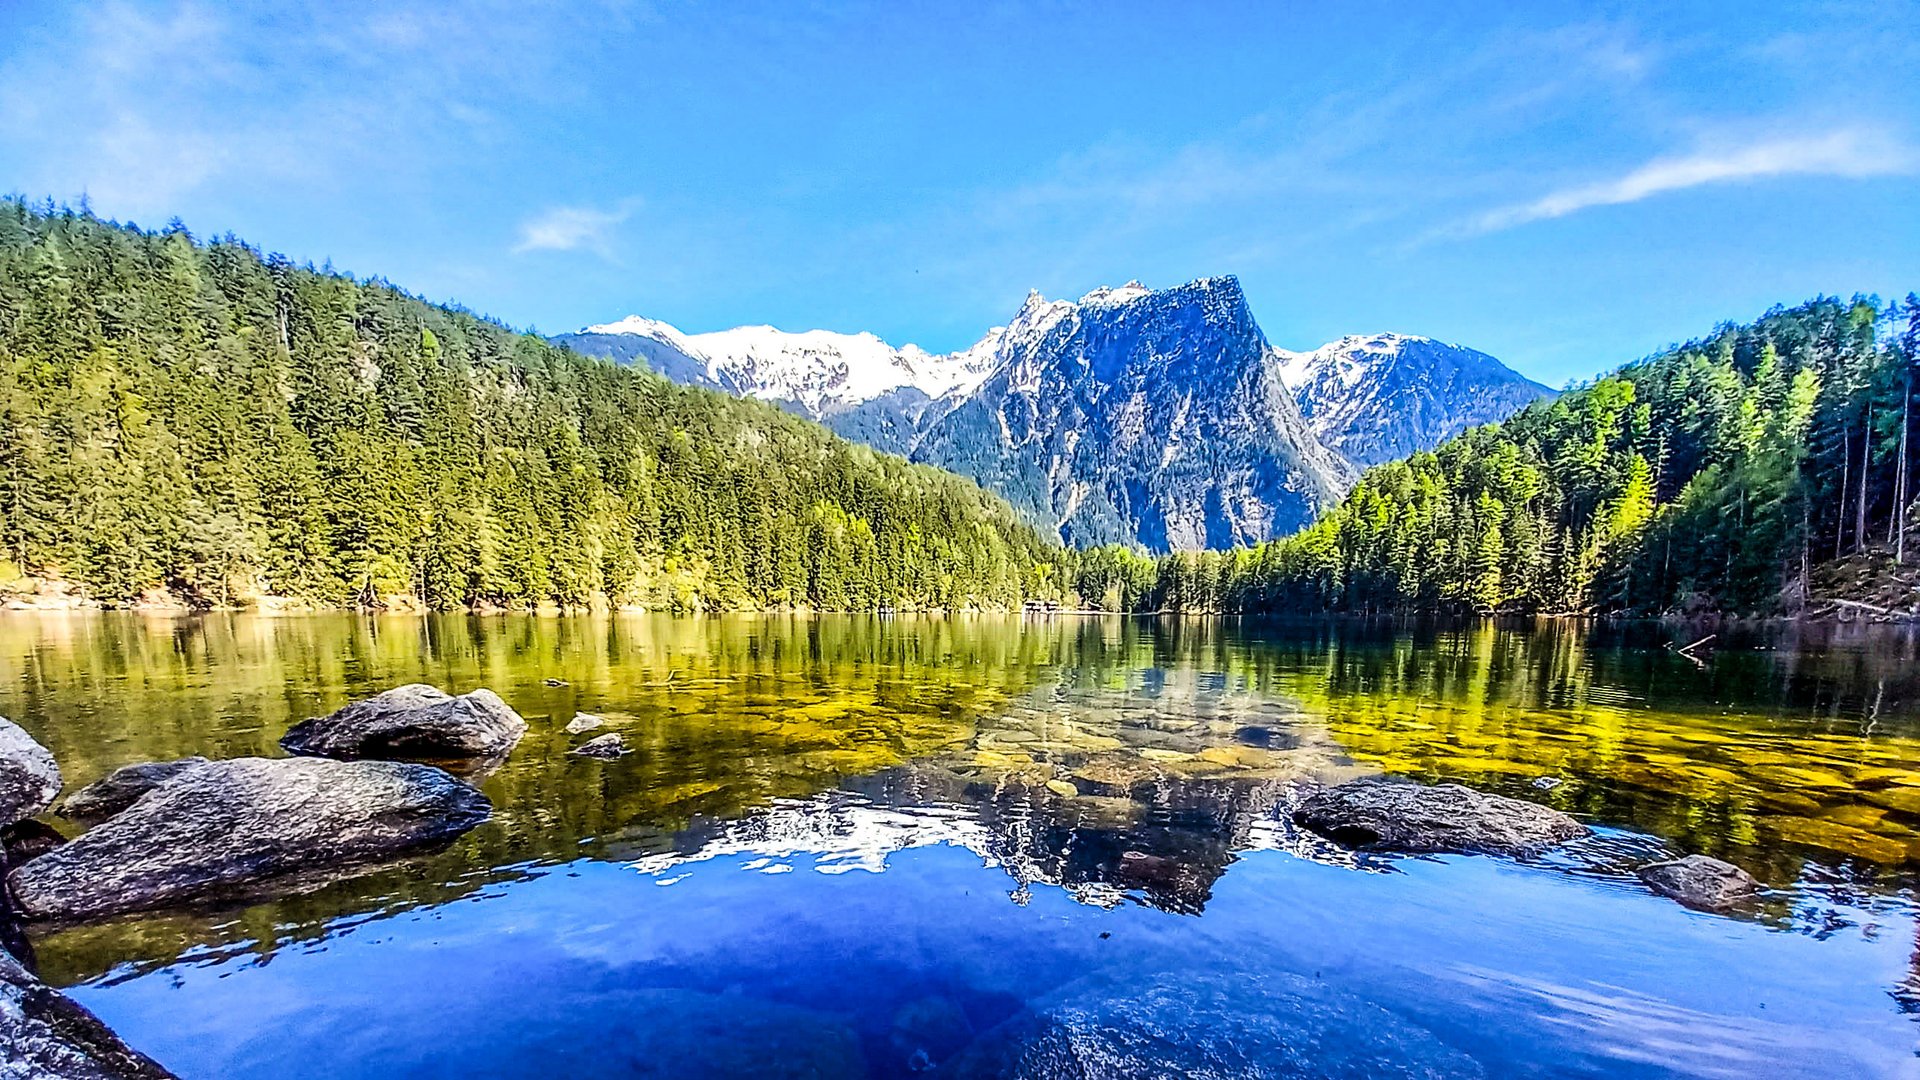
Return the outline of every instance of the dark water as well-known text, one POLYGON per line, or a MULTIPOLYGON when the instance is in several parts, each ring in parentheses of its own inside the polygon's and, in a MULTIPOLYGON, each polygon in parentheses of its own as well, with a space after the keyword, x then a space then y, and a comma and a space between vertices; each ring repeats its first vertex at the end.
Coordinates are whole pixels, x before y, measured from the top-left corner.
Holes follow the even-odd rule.
POLYGON ((55 751, 73 788, 129 761, 268 753, 288 724, 403 681, 493 688, 528 717, 532 730, 503 768, 479 780, 497 816, 451 848, 273 904, 142 917, 37 938, 43 973, 184 1077, 568 1075, 991 1076, 985 1063, 1044 1016, 1141 1019, 1175 1044, 1201 1031, 1266 1075, 1373 1075, 1384 1060, 1432 1075, 1915 1076, 1913 871, 1920 865, 1920 680, 1912 637, 1895 631, 1727 632, 1699 664, 1668 648, 1686 629, 1541 623, 1514 627, 988 619, 200 617, 10 615, 0 621, 0 708, 55 751), (1291 827, 1285 812, 1303 784, 1383 771, 1464 782, 1557 805, 1598 826, 1597 836, 1533 863, 1480 858, 1356 858, 1291 827), (1639 887, 1633 865, 1696 850, 1738 861, 1777 891, 1738 918, 1692 913, 1639 887), (612 763, 567 756, 574 712, 599 713, 639 751, 612 763))

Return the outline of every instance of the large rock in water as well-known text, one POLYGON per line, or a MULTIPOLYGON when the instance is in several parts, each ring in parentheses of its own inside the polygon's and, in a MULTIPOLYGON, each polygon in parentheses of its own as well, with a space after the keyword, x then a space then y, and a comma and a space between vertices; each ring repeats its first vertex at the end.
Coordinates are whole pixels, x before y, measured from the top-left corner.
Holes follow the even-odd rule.
POLYGON ((48 808, 62 787, 62 779, 53 755, 17 725, 0 717, 0 826, 35 816, 48 808))
POLYGON ((155 1062, 127 1046, 93 1014, 69 998, 44 985, 4 950, 0 950, 0 1076, 10 1080, 163 1080, 173 1075, 155 1062))
POLYGON ((1449 1078, 1482 1077, 1480 1064, 1419 1026, 1387 1010, 1302 977, 1222 973, 1209 970, 1165 975, 1142 981, 1112 979, 1073 984, 978 1039, 964 1054, 938 1068, 937 1076, 979 1080, 1155 1080, 1174 1077, 1214 1080, 1292 1080, 1296 1078, 1449 1078))
POLYGON ((1347 846, 1391 851, 1483 853, 1520 856, 1534 854, 1559 843, 1589 834, 1590 829, 1566 814, 1538 804, 1482 792, 1455 784, 1426 785, 1369 777, 1319 792, 1304 800, 1293 815, 1297 823, 1347 846))
POLYGON ((1696 853, 1680 859, 1647 865, 1637 870, 1637 876, 1655 891, 1687 906, 1709 911, 1725 911, 1753 898, 1760 888, 1759 882, 1744 870, 1727 862, 1696 853))
POLYGON ((13 870, 8 879, 21 912, 29 918, 71 921, 213 897, 221 892, 292 873, 362 864, 454 838, 488 818, 492 807, 482 794, 438 769, 426 765, 384 762, 245 758, 210 763, 182 772, 109 820, 59 848, 13 870))
POLYGON ((502 758, 514 747, 528 728, 524 719, 490 690, 481 689, 456 697, 426 684, 411 684, 387 691, 372 698, 348 705, 326 717, 312 718, 293 727, 281 740, 282 747, 295 754, 351 759, 449 760, 502 758))
POLYGON ((63 799, 58 812, 68 819, 90 824, 105 820, 130 806, 149 791, 186 770, 209 763, 206 757, 194 756, 170 761, 141 763, 125 766, 63 799))

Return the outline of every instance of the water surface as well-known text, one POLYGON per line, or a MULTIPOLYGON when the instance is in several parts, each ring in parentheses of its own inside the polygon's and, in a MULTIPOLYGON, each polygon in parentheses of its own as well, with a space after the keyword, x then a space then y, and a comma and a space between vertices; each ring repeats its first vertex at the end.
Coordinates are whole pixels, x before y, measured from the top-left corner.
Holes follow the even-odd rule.
POLYGON ((1309 1014, 1330 1046, 1383 1046, 1444 1071, 1496 1075, 1915 1075, 1913 870, 1920 861, 1920 687, 1911 635, 1863 629, 1731 632, 1699 662, 1673 651, 1684 628, 1141 621, 1123 619, 210 616, 172 619, 87 614, 0 618, 0 708, 56 752, 72 789, 130 761, 271 754, 289 724, 401 682, 493 688, 530 719, 531 732, 502 768, 477 778, 497 814, 450 848, 272 903, 145 916, 39 936, 42 971, 183 1077, 571 1075, 950 1075, 1034 1012, 1167 989, 1281 1031, 1309 1014), (1305 785, 1379 772, 1466 783, 1555 805, 1596 825, 1597 835, 1540 860, 1357 857, 1293 828, 1285 813, 1305 785), (1694 913, 1644 891, 1630 873, 1641 862, 1696 850, 1740 862, 1777 891, 1738 918, 1694 913), (600 715, 638 751, 611 763, 570 756, 564 724, 580 710, 600 715))

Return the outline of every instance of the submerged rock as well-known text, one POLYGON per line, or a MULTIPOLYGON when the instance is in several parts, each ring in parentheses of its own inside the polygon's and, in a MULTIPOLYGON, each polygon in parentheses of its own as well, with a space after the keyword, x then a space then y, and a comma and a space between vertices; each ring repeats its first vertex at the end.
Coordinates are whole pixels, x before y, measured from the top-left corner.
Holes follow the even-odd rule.
POLYGON ((1166 775, 1164 771, 1136 754, 1121 752, 1111 752, 1094 756, 1072 770, 1071 775, 1078 782, 1085 784, 1092 793, 1122 797, 1131 796, 1136 790, 1153 785, 1165 779, 1166 775))
POLYGON ((61 775, 53 755, 20 727, 0 716, 0 826, 38 815, 49 807, 62 787, 61 775))
POLYGON ((1588 834, 1590 829, 1569 816, 1546 806, 1483 792, 1455 784, 1426 785, 1380 778, 1368 778, 1349 782, 1308 796, 1294 813, 1295 822, 1346 846, 1405 852, 1449 852, 1528 855, 1588 834))
POLYGON ((570 685, 567 680, 554 677, 550 677, 543 680, 545 686, 558 688, 561 687, 566 687, 570 685))
POLYGON ((1159 1080, 1170 1077, 1203 1077, 1209 1080, 1280 1080, 1284 1078, 1464 1078, 1484 1075, 1478 1063, 1421 1027, 1385 1009, 1303 978, 1195 971, 1139 981, 1114 979, 1075 983, 980 1038, 938 1074, 972 1080, 1159 1080))
MULTIPOLYGON (((512 1062, 502 1062, 499 1047, 491 1042, 454 1040, 431 1048, 435 1075, 480 1077, 534 1071, 524 1063, 538 1063, 538 1074, 554 1077, 624 1077, 681 1080, 829 1080, 870 1075, 859 1038, 843 1017, 737 993, 715 994, 667 988, 630 990, 596 987, 589 996, 557 996, 536 1016, 515 1019, 512 1062)), ((395 1052, 411 1055, 420 1051, 416 1040, 396 1043, 395 1052)))
POLYGON ((605 722, 603 718, 593 714, 585 713, 577 713, 573 719, 566 724, 565 731, 570 734, 579 734, 603 726, 605 722))
POLYGON ((1704 855, 1694 854, 1680 859, 1651 864, 1636 871, 1639 878, 1655 891, 1690 907, 1711 911, 1723 911, 1737 906, 1753 897, 1760 889, 1760 883, 1744 870, 1730 863, 1704 855))
POLYGON ((162 1080, 174 1076, 159 1064, 127 1046, 93 1014, 69 998, 46 986, 4 950, 0 950, 0 1076, 12 1080, 162 1080))
POLYGON ((61 847, 12 871, 8 879, 21 912, 30 918, 72 921, 212 897, 223 891, 297 872, 363 864, 453 838, 487 819, 492 808, 484 796, 439 769, 414 763, 243 758, 211 763, 179 773, 116 816, 61 847))
POLYGON ((573 749, 571 753, 576 755, 606 759, 615 758, 630 752, 624 745, 622 736, 617 731, 596 737, 573 749))
POLYGON ((47 853, 64 844, 67 839, 59 830, 41 821, 26 819, 0 829, 0 850, 4 851, 6 867, 17 866, 47 853))
POLYGON ((155 787, 188 769, 207 764, 209 760, 198 755, 172 761, 150 762, 125 766, 63 799, 58 812, 68 819, 88 824, 96 823, 119 813, 155 787))
POLYGON ((505 757, 528 728, 524 719, 490 690, 480 689, 455 697, 426 684, 410 684, 346 706, 329 716, 310 719, 292 727, 280 741, 285 750, 297 754, 348 759, 449 760, 505 757))
POLYGON ((888 1036, 889 1048, 895 1060, 910 1072, 922 1072, 938 1066, 965 1048, 974 1038, 974 1029, 965 1011, 952 999, 935 994, 907 1001, 895 1011, 888 1036))

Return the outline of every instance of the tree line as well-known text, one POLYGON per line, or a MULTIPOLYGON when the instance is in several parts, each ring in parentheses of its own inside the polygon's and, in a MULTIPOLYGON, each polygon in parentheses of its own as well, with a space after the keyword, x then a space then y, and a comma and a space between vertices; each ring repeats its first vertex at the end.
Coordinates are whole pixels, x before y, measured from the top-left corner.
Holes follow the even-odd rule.
POLYGON ((1299 534, 1259 546, 1223 552, 1175 553, 1155 562, 1120 548, 1082 553, 1076 560, 1072 586, 1091 602, 1121 610, 1538 613, 1784 612, 1804 599, 1811 573, 1820 563, 1863 554, 1898 564, 1912 559, 1915 365, 1920 363, 1920 296, 1898 303, 1820 298, 1676 347, 1423 453, 1370 470, 1343 502, 1299 534))
POLYGON ((679 609, 997 609, 1039 599, 1119 611, 1302 612, 1550 612, 1777 611, 1794 604, 1818 564, 1860 553, 1909 559, 1915 375, 1920 358, 1920 300, 1818 299, 1665 351, 1435 449, 1370 470, 1343 502, 1297 535, 1253 547, 1152 557, 1121 547, 1062 551, 1003 501, 963 479, 851 443, 780 410, 592 358, 391 286, 269 256, 232 237, 199 243, 178 222, 156 232, 102 220, 87 210, 0 200, 0 591, 50 579, 112 604, 164 593, 210 607, 276 596, 325 605, 492 607, 608 603, 679 609))
POLYGON ((232 605, 271 595, 327 605, 417 604, 441 608, 612 603, 678 608, 1002 608, 1061 595, 1063 556, 998 499, 965 480, 852 444, 770 406, 671 383, 646 371, 593 360, 459 309, 429 304, 379 280, 363 280, 263 253, 230 236, 202 244, 177 222, 157 232, 99 219, 89 211, 13 199, 0 202, 0 584, 53 580, 110 604, 166 593, 199 605, 232 605))

